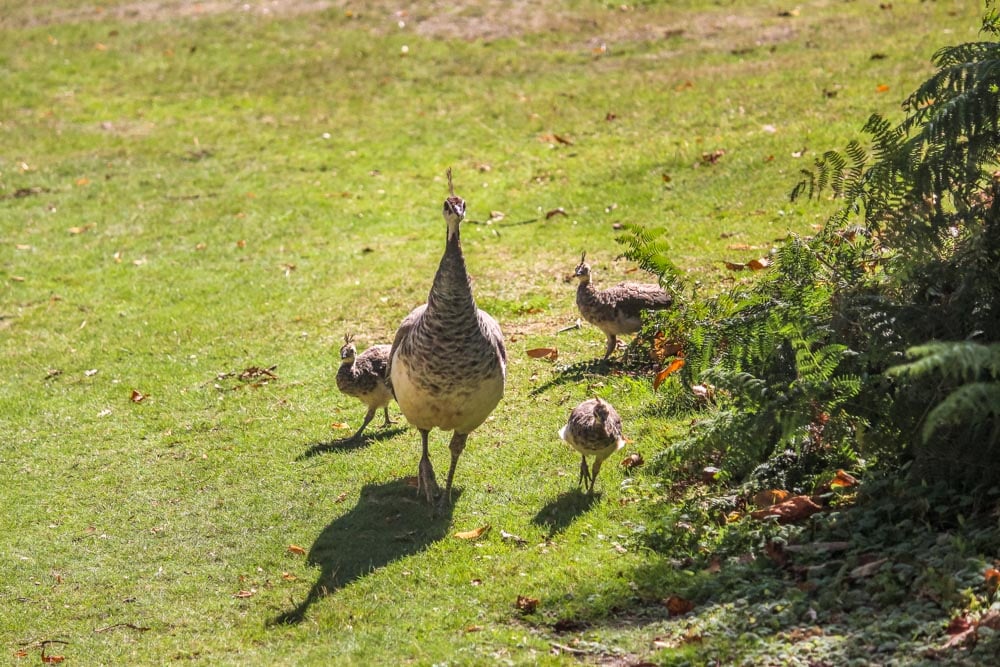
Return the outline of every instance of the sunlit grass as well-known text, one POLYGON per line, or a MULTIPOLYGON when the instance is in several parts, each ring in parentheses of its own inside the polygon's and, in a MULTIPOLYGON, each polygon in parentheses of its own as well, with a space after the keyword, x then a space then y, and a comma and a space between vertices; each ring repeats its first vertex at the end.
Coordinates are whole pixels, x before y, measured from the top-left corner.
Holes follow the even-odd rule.
MULTIPOLYGON (((589 362, 602 353, 603 337, 591 327, 556 334, 577 319, 567 275, 585 249, 601 284, 639 278, 617 257, 616 222, 664 228, 679 268, 714 292, 739 279, 721 263, 756 258, 789 233, 809 234, 829 205, 786 201, 798 171, 825 149, 844 145, 873 110, 893 115, 900 99, 926 75, 935 48, 975 36, 977 3, 803 3, 792 17, 770 2, 752 8, 644 3, 630 9, 574 1, 545 7, 533 21, 510 15, 511 28, 491 39, 476 38, 476 16, 503 24, 504 12, 493 5, 459 7, 450 35, 434 31, 435 8, 419 6, 398 17, 396 6, 264 14, 235 10, 195 15, 170 2, 151 15, 53 2, 4 7, 0 21, 0 363, 0 450, 2 645, 9 655, 57 639, 47 650, 82 664, 153 663, 189 659, 202 664, 569 663, 574 642, 591 656, 653 656, 650 622, 621 622, 621 601, 662 595, 636 574, 654 558, 631 547, 642 517, 616 459, 604 468, 594 501, 574 493, 578 458, 555 435, 572 405, 595 392, 611 399, 625 418, 629 448, 651 458, 688 420, 662 423, 649 379, 617 375, 589 362), (474 434, 459 464, 454 512, 435 518, 404 480, 417 472, 418 436, 411 429, 389 429, 346 449, 334 443, 360 422, 364 408, 335 391, 336 349, 345 332, 355 333, 362 346, 390 341, 401 318, 425 298, 445 240, 439 209, 448 165, 470 209, 462 237, 477 296, 506 330, 510 362, 507 396, 490 420, 474 434), (524 355, 539 345, 559 348, 555 365, 524 355), (241 381, 241 371, 274 366, 277 379, 241 381), (537 613, 523 616, 514 606, 519 594, 540 600, 537 613), (492 530, 472 542, 451 535, 488 524, 492 530)), ((435 464, 446 465, 445 445, 434 435, 435 464)))

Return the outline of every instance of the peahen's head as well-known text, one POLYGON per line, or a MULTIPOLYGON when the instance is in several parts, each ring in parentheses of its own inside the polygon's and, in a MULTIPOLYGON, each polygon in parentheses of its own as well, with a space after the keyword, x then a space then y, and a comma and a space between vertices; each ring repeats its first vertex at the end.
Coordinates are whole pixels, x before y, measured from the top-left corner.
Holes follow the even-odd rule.
POLYGON ((462 222, 465 216, 466 208, 465 200, 455 194, 452 179, 452 173, 450 167, 447 172, 449 190, 450 196, 444 201, 443 210, 443 214, 449 229, 449 236, 453 231, 458 229, 458 225, 462 222))

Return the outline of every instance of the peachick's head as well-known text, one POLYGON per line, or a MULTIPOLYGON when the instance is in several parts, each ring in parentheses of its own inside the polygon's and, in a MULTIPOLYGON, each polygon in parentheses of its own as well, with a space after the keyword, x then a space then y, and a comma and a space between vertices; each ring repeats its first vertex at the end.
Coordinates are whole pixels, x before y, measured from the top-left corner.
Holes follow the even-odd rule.
POLYGON ((466 205, 465 201, 454 193, 451 170, 449 167, 447 174, 450 196, 444 201, 443 210, 443 214, 449 230, 449 236, 455 231, 457 231, 459 225, 465 217, 466 205))
POLYGON ((586 283, 590 282, 591 276, 591 270, 589 265, 585 261, 585 257, 586 253, 584 252, 581 257, 580 263, 575 267, 574 276, 582 283, 586 283))
POLYGON ((596 404, 595 404, 593 413, 596 421, 602 424, 607 421, 609 414, 609 404, 601 398, 595 398, 596 404))
POLYGON ((356 356, 356 348, 353 342, 354 338, 352 334, 345 334, 344 340, 344 344, 340 349, 340 357, 343 364, 353 364, 356 356))

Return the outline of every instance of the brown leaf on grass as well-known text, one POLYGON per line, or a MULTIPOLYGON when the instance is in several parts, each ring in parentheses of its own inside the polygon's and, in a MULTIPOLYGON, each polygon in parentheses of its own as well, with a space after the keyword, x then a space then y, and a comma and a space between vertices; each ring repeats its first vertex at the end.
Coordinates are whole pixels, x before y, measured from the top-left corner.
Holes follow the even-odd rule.
POLYGON ((406 486, 413 488, 419 488, 419 478, 416 476, 409 476, 404 479, 406 486))
POLYGON ((623 468, 630 469, 644 465, 644 459, 640 453, 632 453, 623 459, 620 464, 623 468))
POLYGON ((721 471, 721 469, 717 467, 713 466, 706 466, 702 471, 702 481, 707 484, 715 481, 718 475, 721 471))
POLYGON ((86 177, 79 177, 74 183, 78 186, 85 186, 89 184, 90 183, 90 179, 86 177))
POLYGON ((726 154, 726 151, 722 149, 715 149, 717 150, 702 153, 700 160, 700 164, 705 165, 712 165, 717 164, 722 157, 726 154))
POLYGON ((876 92, 879 93, 884 93, 889 91, 890 90, 890 86, 886 84, 881 84, 876 87, 876 92))
POLYGON ((247 598, 251 597, 256 594, 257 591, 256 588, 252 588, 248 590, 241 590, 234 594, 233 595, 234 598, 247 598))
POLYGON ((293 544, 292 544, 287 547, 287 551, 294 554, 299 555, 305 555, 306 551, 303 547, 293 544))
POLYGON ((467 633, 478 632, 484 630, 483 626, 477 625, 470 625, 463 630, 467 633))
POLYGON ((568 215, 562 206, 557 208, 547 211, 545 215, 545 219, 550 219, 558 215, 566 216, 568 215))
POLYGON ((662 601, 667 608, 668 612, 671 617, 685 614, 693 610, 695 604, 691 601, 676 595, 672 595, 662 601))
POLYGON ((282 572, 281 576, 283 580, 288 581, 295 581, 297 580, 297 576, 288 572, 282 572))
POLYGON ((653 382, 654 391, 672 374, 684 366, 685 362, 683 358, 678 357, 656 375, 653 382))
POLYGON ((973 627, 973 623, 964 615, 963 615, 951 619, 951 620, 945 630, 947 634, 951 635, 960 634, 973 627))
POLYGON ((523 614, 530 614, 535 612, 539 603, 539 599, 528 597, 529 596, 518 595, 514 606, 523 614))
POLYGON ((131 402, 136 403, 140 403, 149 397, 138 390, 133 389, 130 398, 131 402))
POLYGON ((841 469, 837 469, 834 479, 829 483, 831 488, 849 488, 858 485, 858 480, 848 473, 841 469))
POLYGON ((543 359, 550 361, 554 361, 558 359, 558 352, 557 348, 535 348, 526 351, 526 353, 529 357, 543 359))
POLYGON ((986 569, 984 573, 984 580, 987 590, 994 593, 1000 586, 1000 570, 991 567, 986 569))
POLYGON ((341 492, 334 501, 337 504, 344 502, 347 498, 349 493, 345 492, 341 492))
POLYGON ((769 267, 771 263, 769 259, 765 258, 761 258, 759 259, 752 260, 745 265, 753 271, 759 271, 769 267))
POLYGON ((723 260, 723 263, 728 270, 735 271, 742 271, 746 269, 747 265, 743 263, 732 262, 723 260))
POLYGON ((478 528, 468 531, 462 531, 454 534, 455 538, 466 540, 473 540, 479 538, 489 531, 491 527, 490 524, 486 524, 478 528))
POLYGON ((81 226, 76 226, 72 227, 67 230, 71 235, 77 235, 85 233, 96 227, 96 223, 88 223, 81 226))
POLYGON ((735 243, 727 246, 728 251, 729 250, 743 251, 748 250, 757 249, 757 246, 753 246, 749 244, 745 243, 735 243))
POLYGON ((272 366, 265 368, 254 366, 249 367, 244 370, 238 375, 238 379, 242 381, 249 381, 262 379, 278 379, 278 376, 274 372, 277 366, 273 364, 272 366))
POLYGON ((650 353, 653 361, 661 363, 669 357, 675 356, 679 356, 682 349, 681 345, 676 342, 667 340, 662 332, 658 332, 654 337, 650 353))
POLYGON ((335 422, 331 423, 330 428, 336 430, 341 430, 348 429, 351 427, 347 423, 339 422, 335 422))
POLYGON ((782 544, 772 540, 768 540, 765 544, 764 549, 765 555, 779 567, 783 567, 787 564, 788 556, 782 544))
POLYGON ((1000 630, 1000 610, 995 609, 991 609, 979 619, 978 626, 983 627, 987 627, 993 630, 1000 630))
POLYGON ((777 517, 778 522, 782 524, 797 523, 822 510, 820 506, 807 496, 800 495, 793 497, 764 509, 751 512, 751 517, 760 520, 770 517, 777 517))
POLYGON ((789 498, 790 494, 788 491, 775 489, 763 490, 753 495, 752 502, 758 507, 763 509, 768 508, 789 498))

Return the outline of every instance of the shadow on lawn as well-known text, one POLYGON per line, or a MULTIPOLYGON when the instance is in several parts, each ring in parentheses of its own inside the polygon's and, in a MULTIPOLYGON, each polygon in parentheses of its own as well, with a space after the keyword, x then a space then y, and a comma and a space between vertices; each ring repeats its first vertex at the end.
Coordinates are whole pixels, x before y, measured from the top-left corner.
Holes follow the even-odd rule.
POLYGON ((359 437, 349 437, 330 441, 313 443, 308 449, 296 458, 297 462, 303 460, 331 452, 360 450, 367 447, 376 442, 390 439, 406 431, 406 427, 399 426, 384 429, 371 433, 364 433, 359 437))
POLYGON ((418 553, 445 536, 452 519, 452 507, 462 493, 457 489, 452 492, 452 506, 436 511, 428 505, 403 478, 391 482, 367 485, 362 488, 358 504, 346 514, 334 520, 317 537, 308 554, 308 562, 321 568, 320 576, 301 603, 270 621, 270 625, 301 623, 313 603, 379 568, 404 557, 418 553))
POLYGON ((582 492, 578 488, 561 494, 555 499, 546 504, 532 519, 532 523, 540 527, 548 530, 547 538, 551 538, 558 533, 566 529, 573 521, 577 517, 589 510, 601 496, 582 492))

